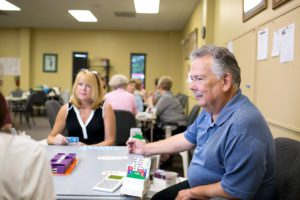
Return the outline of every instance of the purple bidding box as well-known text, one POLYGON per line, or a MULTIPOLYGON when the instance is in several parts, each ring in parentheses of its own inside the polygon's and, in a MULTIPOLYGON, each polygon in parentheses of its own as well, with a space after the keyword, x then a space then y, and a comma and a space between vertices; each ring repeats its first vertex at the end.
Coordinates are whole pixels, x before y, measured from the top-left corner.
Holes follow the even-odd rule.
POLYGON ((66 171, 71 165, 75 160, 76 156, 76 154, 74 153, 70 153, 67 155, 64 153, 59 153, 55 155, 51 160, 52 171, 55 173, 60 174, 64 174, 66 171))

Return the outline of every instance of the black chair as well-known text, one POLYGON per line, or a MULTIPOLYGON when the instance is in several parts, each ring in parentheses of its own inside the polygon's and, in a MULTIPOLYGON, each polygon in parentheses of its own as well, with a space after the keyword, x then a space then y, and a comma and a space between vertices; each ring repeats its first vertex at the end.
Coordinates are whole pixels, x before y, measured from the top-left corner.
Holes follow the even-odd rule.
POLYGON ((275 163, 275 194, 277 200, 293 200, 300 199, 300 142, 292 139, 279 137, 275 139, 276 158, 275 163))
POLYGON ((194 121, 198 115, 200 108, 200 106, 198 105, 194 105, 188 117, 187 126, 187 127, 191 125, 194 121))
POLYGON ((21 103, 16 106, 12 107, 12 111, 14 114, 14 119, 18 113, 20 116, 20 125, 22 122, 22 115, 24 115, 27 123, 28 127, 31 128, 30 122, 30 118, 31 118, 34 125, 35 125, 35 122, 33 116, 33 104, 36 93, 33 93, 29 95, 27 101, 25 103, 21 103))
POLYGON ((57 114, 61 106, 59 102, 55 100, 47 100, 45 104, 45 107, 46 111, 49 121, 51 128, 53 128, 57 114))
POLYGON ((114 110, 116 121, 116 136, 115 145, 119 146, 123 146, 126 145, 126 142, 130 136, 130 129, 136 127, 136 121, 135 117, 132 112, 127 111, 123 110, 114 110))
POLYGON ((47 101, 47 96, 45 92, 41 91, 37 91, 30 94, 32 95, 31 100, 32 107, 35 108, 32 110, 38 109, 38 113, 41 114, 41 110, 44 111, 45 102, 47 101))
MULTIPOLYGON (((195 120, 199 113, 201 107, 200 106, 196 104, 197 105, 194 105, 187 118, 187 127, 191 125, 195 120)), ((191 159, 194 152, 194 149, 193 149, 189 151, 189 156, 191 159)))

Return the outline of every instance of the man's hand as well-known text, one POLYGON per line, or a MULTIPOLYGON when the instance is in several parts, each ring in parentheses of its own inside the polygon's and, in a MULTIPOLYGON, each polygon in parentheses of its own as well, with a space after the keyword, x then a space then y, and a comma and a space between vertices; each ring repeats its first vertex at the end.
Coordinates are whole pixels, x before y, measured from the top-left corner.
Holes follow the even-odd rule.
POLYGON ((191 193, 190 189, 187 189, 179 191, 175 200, 186 200, 193 199, 191 197, 191 193))
POLYGON ((132 138, 128 138, 130 139, 126 142, 129 152, 131 153, 140 154, 144 154, 144 149, 145 143, 142 141, 138 139, 132 138))

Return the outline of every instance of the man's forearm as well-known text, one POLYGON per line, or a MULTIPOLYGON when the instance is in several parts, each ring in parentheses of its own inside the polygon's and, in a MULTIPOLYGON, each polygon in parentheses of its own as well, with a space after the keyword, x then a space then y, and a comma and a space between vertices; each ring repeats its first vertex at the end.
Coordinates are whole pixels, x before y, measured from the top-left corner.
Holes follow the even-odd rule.
POLYGON ((146 144, 143 150, 143 154, 147 155, 164 154, 169 154, 176 153, 187 150, 191 149, 194 145, 190 143, 184 138, 183 134, 178 134, 167 139, 156 142, 146 144))
POLYGON ((193 199, 209 199, 215 197, 220 197, 228 199, 238 199, 231 196, 223 190, 222 186, 221 186, 220 182, 215 183, 206 185, 199 186, 189 189, 190 191, 190 198, 193 199))

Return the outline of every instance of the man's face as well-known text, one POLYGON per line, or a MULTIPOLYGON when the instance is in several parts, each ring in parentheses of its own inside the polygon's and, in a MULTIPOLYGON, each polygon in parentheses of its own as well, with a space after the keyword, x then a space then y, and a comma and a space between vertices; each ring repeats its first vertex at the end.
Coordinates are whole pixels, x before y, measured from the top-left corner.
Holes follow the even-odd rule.
POLYGON ((224 99, 223 83, 222 78, 220 79, 211 71, 211 67, 213 63, 212 57, 208 56, 203 56, 205 57, 198 58, 191 63, 190 78, 191 82, 190 84, 190 88, 193 92, 196 99, 201 107, 205 108, 207 112, 213 113, 218 112, 220 108, 220 104, 224 99))

